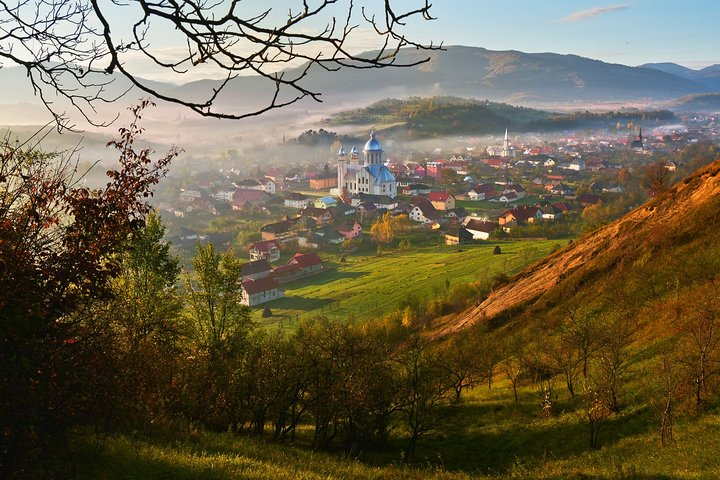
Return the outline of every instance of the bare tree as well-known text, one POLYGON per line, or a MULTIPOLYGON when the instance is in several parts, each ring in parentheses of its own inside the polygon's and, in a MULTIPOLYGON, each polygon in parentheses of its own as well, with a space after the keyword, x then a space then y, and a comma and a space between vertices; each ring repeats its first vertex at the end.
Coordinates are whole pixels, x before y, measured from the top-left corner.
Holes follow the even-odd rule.
POLYGON ((440 47, 420 44, 406 37, 403 31, 408 21, 431 20, 429 0, 415 0, 410 7, 405 1, 400 11, 395 6, 396 2, 385 0, 378 11, 355 7, 353 0, 346 3, 335 0, 300 0, 285 13, 272 8, 259 9, 242 1, 166 0, 19 0, 16 4, 0 3, 0 64, 24 66, 31 86, 60 126, 68 126, 68 116, 63 110, 68 103, 94 125, 104 124, 97 119, 96 105, 111 102, 126 92, 110 86, 118 76, 145 94, 189 109, 203 116, 230 119, 240 119, 292 104, 304 98, 320 101, 320 93, 308 85, 307 77, 314 66, 329 72, 345 67, 361 69, 416 65, 428 60, 422 57, 400 63, 395 56, 404 47, 428 50, 440 47), (200 99, 161 92, 157 85, 140 77, 147 66, 161 69, 169 75, 209 70, 223 79, 200 99), (262 106, 239 112, 222 111, 216 106, 218 97, 238 75, 256 75, 273 89, 262 106), (353 49, 356 38, 369 32, 380 47, 370 55, 362 55, 353 49), (299 68, 277 72, 280 68, 293 66, 303 63, 299 68), (168 49, 167 41, 180 48, 168 49))
POLYGON ((687 313, 680 327, 680 331, 683 335, 679 348, 679 359, 693 388, 694 392, 696 410, 700 411, 704 408, 707 396, 711 387, 710 382, 720 371, 720 297, 717 293, 717 282, 710 282, 695 289, 695 299, 689 302, 687 313))

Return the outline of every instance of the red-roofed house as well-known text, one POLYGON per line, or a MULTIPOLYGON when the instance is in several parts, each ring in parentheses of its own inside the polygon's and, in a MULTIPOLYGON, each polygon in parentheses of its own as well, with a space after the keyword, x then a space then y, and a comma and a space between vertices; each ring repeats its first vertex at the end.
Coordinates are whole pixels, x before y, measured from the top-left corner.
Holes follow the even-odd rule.
POLYGON ((278 281, 272 277, 264 277, 256 279, 247 279, 242 282, 242 297, 241 304, 249 306, 253 306, 268 302, 283 297, 284 293, 279 287, 278 281))
POLYGON ((262 241, 251 243, 248 248, 250 259, 251 261, 265 259, 271 262, 279 261, 280 253, 279 243, 275 240, 268 240, 266 241, 262 241))
POLYGON ((447 192, 430 192, 427 196, 427 198, 432 204, 435 209, 443 211, 448 210, 455 208, 455 200, 454 196, 447 192))
POLYGON ((496 196, 496 190, 494 185, 490 184, 481 184, 476 186, 468 192, 468 197, 472 200, 488 200, 496 196))
POLYGON ((232 206, 233 210, 242 210, 249 201, 252 204, 259 204, 266 203, 270 198, 269 194, 262 190, 258 190, 246 188, 240 188, 234 192, 232 200, 232 206))
POLYGON ((276 267, 273 272, 275 278, 281 283, 286 283, 301 278, 319 273, 323 271, 323 260, 315 253, 307 253, 309 254, 296 253, 290 261, 285 265, 276 267))
POLYGON ((347 239, 352 239, 357 237, 361 235, 363 230, 361 224, 356 221, 352 222, 348 222, 338 227, 338 232, 342 234, 347 239))

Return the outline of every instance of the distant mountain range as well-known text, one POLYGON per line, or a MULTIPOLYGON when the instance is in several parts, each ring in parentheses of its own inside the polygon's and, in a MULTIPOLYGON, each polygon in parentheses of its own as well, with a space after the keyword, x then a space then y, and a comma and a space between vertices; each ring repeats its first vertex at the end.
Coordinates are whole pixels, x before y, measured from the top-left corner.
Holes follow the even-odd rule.
MULTIPOLYGON (((551 53, 526 53, 515 51, 494 51, 473 47, 451 46, 442 51, 402 50, 398 56, 398 63, 408 63, 429 57, 428 62, 412 68, 392 68, 365 70, 343 69, 337 72, 329 72, 319 69, 311 69, 305 84, 320 92, 325 103, 336 111, 351 105, 366 104, 384 98, 404 98, 410 96, 432 96, 443 95, 493 100, 521 105, 556 103, 585 105, 590 102, 639 102, 666 101, 687 95, 720 91, 720 87, 713 76, 714 67, 698 71, 686 69, 682 75, 651 67, 633 67, 599 61, 573 55, 563 55, 551 53)), ((255 77, 236 78, 220 100, 233 108, 255 104, 259 99, 266 98, 273 92, 255 77)), ((213 85, 212 81, 202 81, 177 87, 169 91, 195 97, 213 85)))
MULTIPOLYGON (((673 63, 649 64, 636 67, 608 63, 578 56, 549 53, 525 53, 517 51, 494 51, 473 47, 451 46, 441 51, 402 50, 397 57, 398 64, 429 58, 428 62, 412 68, 392 68, 363 70, 343 69, 334 73, 312 67, 304 84, 322 94, 323 106, 309 100, 298 104, 295 110, 334 111, 365 105, 384 98, 403 98, 411 96, 437 96, 442 95, 491 100, 526 106, 554 104, 583 108, 594 102, 664 102, 688 95, 720 92, 720 64, 700 70, 692 70, 673 63)), ((232 81, 218 99, 219 106, 230 111, 242 111, 267 104, 274 91, 273 87, 257 77, 238 77, 232 81)), ((33 95, 23 70, 19 67, 0 69, 0 81, 5 88, 0 90, 0 105, 13 105, 19 103, 40 103, 33 95)), ((195 99, 202 98, 221 82, 213 80, 202 80, 178 86, 169 83, 148 82, 164 93, 195 99)), ((120 79, 112 88, 120 92, 128 83, 120 79)), ((0 116, 0 123, 7 123, 5 116, 0 116)), ((140 95, 131 93, 132 99, 140 95)))
POLYGON ((649 63, 640 66, 637 68, 648 68, 660 71, 701 84, 706 87, 711 91, 720 92, 720 64, 715 64, 699 70, 695 70, 673 63, 649 63))

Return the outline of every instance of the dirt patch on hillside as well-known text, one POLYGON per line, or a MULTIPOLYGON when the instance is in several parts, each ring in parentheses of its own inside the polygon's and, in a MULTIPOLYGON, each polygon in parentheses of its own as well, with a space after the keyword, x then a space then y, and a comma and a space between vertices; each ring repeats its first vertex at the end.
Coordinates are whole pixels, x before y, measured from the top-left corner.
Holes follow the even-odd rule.
POLYGON ((441 329, 440 336, 462 330, 478 322, 488 321, 502 312, 522 304, 531 304, 578 269, 583 268, 590 264, 601 264, 602 257, 621 253, 629 245, 643 244, 649 238, 656 238, 670 227, 685 220, 692 211, 720 198, 720 161, 716 161, 680 183, 661 196, 648 202, 615 222, 592 233, 535 264, 513 277, 512 282, 497 289, 478 305, 458 315, 441 329))

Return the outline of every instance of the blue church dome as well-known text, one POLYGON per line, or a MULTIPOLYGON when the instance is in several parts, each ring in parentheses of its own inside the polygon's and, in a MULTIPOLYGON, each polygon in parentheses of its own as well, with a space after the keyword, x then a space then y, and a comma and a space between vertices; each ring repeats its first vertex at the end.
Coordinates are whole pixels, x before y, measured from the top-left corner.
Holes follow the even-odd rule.
POLYGON ((364 150, 364 151, 368 152, 369 151, 382 151, 381 145, 380 145, 379 141, 375 138, 375 134, 374 131, 371 131, 370 138, 365 145, 364 150))

